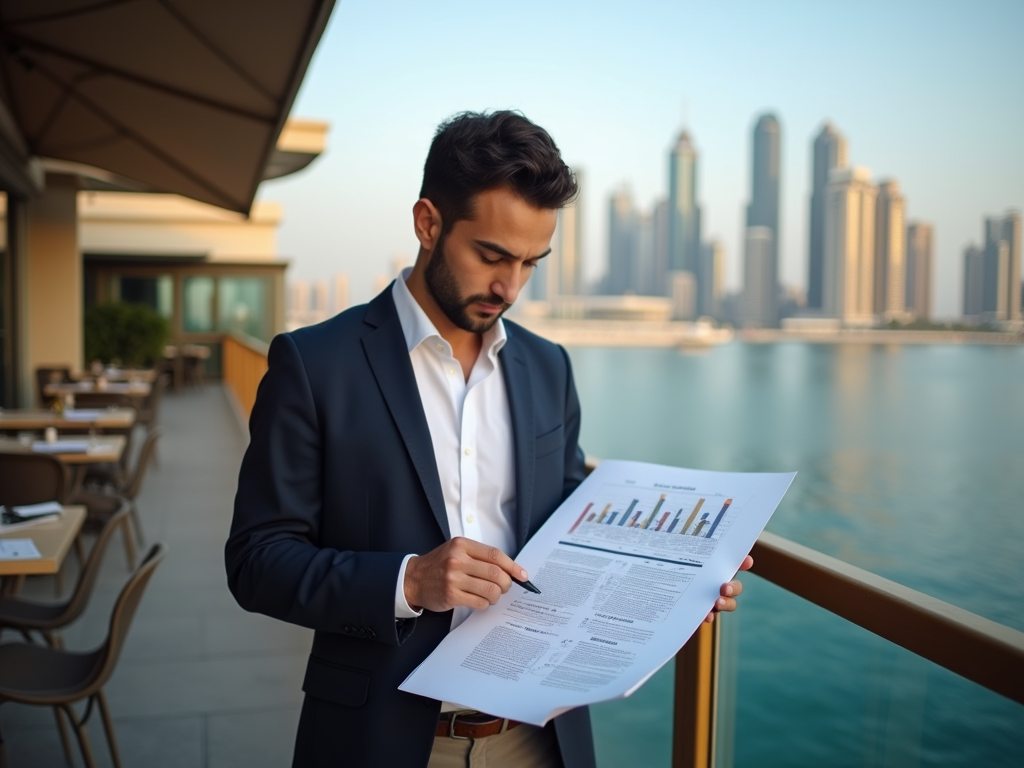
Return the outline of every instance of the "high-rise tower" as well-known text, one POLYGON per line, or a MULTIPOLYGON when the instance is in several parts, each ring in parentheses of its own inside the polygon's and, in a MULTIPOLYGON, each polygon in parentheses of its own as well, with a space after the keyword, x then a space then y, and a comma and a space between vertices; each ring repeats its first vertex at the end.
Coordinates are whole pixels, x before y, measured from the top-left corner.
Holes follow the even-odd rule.
POLYGON ((1010 210, 1003 218, 993 217, 985 219, 984 271, 983 280, 983 313, 993 320, 1021 320, 1021 264, 1022 226, 1021 213, 1010 210))
POLYGON ((620 295, 630 292, 636 291, 637 253, 637 229, 638 219, 631 192, 625 185, 610 196, 608 211, 608 270, 607 293, 613 295, 620 295))
POLYGON ((906 309, 919 320, 930 320, 932 315, 933 260, 934 236, 932 224, 914 222, 909 225, 907 231, 907 245, 906 294, 905 301, 906 309))
POLYGON ((875 231, 874 313, 891 318, 901 316, 906 310, 905 282, 906 264, 905 200, 895 180, 888 180, 879 183, 876 204, 875 231))
POLYGON ((699 261, 700 233, 700 212, 697 202, 697 154, 687 131, 682 131, 670 154, 669 173, 669 204, 668 237, 669 241, 668 268, 670 272, 689 272, 696 280, 699 261))
POLYGON ((825 206, 830 172, 837 168, 845 168, 847 164, 847 145, 846 140, 831 123, 826 122, 813 143, 812 193, 810 203, 810 216, 809 263, 807 305, 809 309, 821 309, 823 305, 823 269, 825 246, 825 206))
POLYGON ((827 191, 824 228, 823 289, 823 309, 826 314, 850 324, 871 324, 874 320, 874 260, 876 199, 878 190, 870 181, 870 172, 865 168, 833 169, 827 191))
POLYGON ((754 238, 747 237, 744 244, 755 243, 758 254, 745 255, 745 266, 757 264, 756 275, 744 275, 744 296, 756 297, 756 309, 752 306, 745 314, 750 325, 773 326, 779 321, 776 300, 778 277, 780 169, 780 126, 774 114, 764 114, 757 121, 753 134, 751 200, 747 210, 747 228, 765 228, 770 232, 770 237, 759 229, 754 238))

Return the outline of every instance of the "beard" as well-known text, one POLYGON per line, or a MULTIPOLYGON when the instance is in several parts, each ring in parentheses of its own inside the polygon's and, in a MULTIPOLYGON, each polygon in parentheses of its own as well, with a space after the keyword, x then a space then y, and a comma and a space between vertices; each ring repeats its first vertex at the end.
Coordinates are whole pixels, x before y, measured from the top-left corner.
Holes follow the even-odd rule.
POLYGON ((460 289, 456 276, 449 267, 444 248, 445 240, 442 236, 424 272, 425 285, 446 317, 457 327, 468 332, 481 334, 491 329, 511 305, 495 294, 478 294, 465 298, 461 296, 460 289), (490 317, 479 319, 472 317, 469 312, 469 307, 479 302, 501 307, 501 310, 490 317))

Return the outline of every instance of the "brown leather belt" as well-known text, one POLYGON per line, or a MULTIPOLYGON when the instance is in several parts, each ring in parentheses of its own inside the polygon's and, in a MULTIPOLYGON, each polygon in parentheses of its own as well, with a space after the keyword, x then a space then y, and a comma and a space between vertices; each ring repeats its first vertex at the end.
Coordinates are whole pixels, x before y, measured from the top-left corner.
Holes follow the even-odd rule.
POLYGON ((459 739, 478 739, 503 733, 520 725, 519 721, 496 718, 483 713, 450 712, 440 714, 435 736, 459 739))

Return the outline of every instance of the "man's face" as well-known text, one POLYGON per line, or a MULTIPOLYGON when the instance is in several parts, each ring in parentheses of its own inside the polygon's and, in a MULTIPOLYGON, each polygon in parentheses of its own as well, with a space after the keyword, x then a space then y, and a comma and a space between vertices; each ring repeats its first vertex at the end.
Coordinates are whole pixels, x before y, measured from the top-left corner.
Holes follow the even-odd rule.
POLYGON ((427 288, 448 319, 461 330, 481 334, 491 328, 516 299, 539 260, 549 252, 556 221, 556 211, 534 208, 504 187, 482 193, 475 198, 474 218, 457 222, 435 247, 424 273, 427 288))

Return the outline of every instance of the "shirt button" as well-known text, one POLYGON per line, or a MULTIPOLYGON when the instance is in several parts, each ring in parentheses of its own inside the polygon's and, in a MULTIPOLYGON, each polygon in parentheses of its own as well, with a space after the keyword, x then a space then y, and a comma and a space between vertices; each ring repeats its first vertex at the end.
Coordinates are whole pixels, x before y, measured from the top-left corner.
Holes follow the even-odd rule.
POLYGON ((474 515, 471 514, 467 516, 466 521, 468 524, 472 524, 476 521, 474 515))
POLYGON ((471 456, 473 452, 472 448, 467 447, 464 452, 466 456, 471 456))
POLYGON ((437 350, 442 352, 444 351, 444 347, 442 343, 441 345, 440 343, 436 345, 437 350))
POLYGON ((447 372, 448 372, 448 375, 453 376, 455 375, 455 371, 453 368, 449 368, 447 372))

